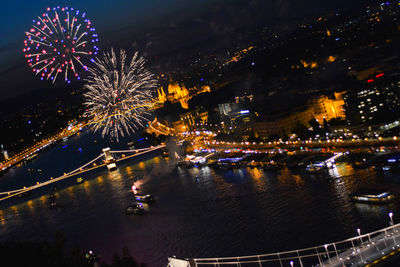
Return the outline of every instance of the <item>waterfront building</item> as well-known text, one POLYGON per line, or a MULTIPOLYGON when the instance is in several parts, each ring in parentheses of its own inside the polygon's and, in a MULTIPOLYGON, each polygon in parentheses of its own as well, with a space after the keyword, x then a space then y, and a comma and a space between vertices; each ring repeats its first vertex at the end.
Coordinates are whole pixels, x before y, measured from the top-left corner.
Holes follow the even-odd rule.
POLYGON ((195 129, 198 124, 203 125, 207 123, 208 121, 208 111, 204 110, 204 108, 202 107, 196 107, 193 111, 187 112, 180 115, 180 122, 174 122, 173 124, 174 128, 177 129, 176 127, 181 127, 182 129, 182 125, 184 125, 186 129, 190 130, 195 129))
POLYGON ((325 96, 325 95, 311 99, 308 104, 288 112, 274 114, 264 118, 254 123, 254 130, 257 136, 264 138, 272 136, 277 136, 282 137, 291 135, 296 127, 300 125, 309 128, 311 127, 310 122, 315 119, 320 125, 333 119, 345 119, 345 113, 343 107, 345 102, 343 98, 344 92, 334 93, 332 97, 325 96))

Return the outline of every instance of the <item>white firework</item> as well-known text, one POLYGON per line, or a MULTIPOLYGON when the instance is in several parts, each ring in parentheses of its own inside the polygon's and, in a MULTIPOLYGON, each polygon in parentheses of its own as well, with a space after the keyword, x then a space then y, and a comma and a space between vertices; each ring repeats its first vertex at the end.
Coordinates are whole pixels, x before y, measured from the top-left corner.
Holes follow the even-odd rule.
POLYGON ((91 117, 93 120, 95 131, 102 129, 102 136, 109 135, 111 139, 119 140, 119 136, 124 136, 134 132, 140 127, 144 127, 142 123, 150 113, 149 110, 153 102, 153 92, 157 86, 157 82, 153 75, 145 66, 145 59, 141 57, 135 52, 129 64, 127 62, 127 56, 124 50, 120 50, 119 57, 112 48, 111 51, 103 53, 102 59, 96 58, 94 63, 95 67, 89 69, 90 76, 86 79, 87 83, 84 87, 89 91, 84 94, 86 110, 85 115, 91 117))

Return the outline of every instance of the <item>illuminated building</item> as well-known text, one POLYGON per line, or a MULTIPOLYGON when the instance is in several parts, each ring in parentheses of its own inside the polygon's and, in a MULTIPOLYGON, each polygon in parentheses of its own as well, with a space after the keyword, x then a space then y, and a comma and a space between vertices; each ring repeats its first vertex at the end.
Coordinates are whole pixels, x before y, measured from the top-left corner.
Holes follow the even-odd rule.
POLYGON ((317 121, 322 122, 325 118, 325 120, 329 121, 333 119, 344 119, 345 117, 345 112, 343 108, 343 107, 345 103, 343 97, 344 92, 340 93, 336 93, 335 91, 334 96, 334 98, 332 99, 326 96, 322 96, 318 98, 311 102, 311 106, 314 110, 314 114, 317 121))
POLYGON ((162 88, 158 88, 160 89, 157 89, 157 92, 158 96, 157 101, 161 103, 165 103, 167 100, 167 98, 163 89, 162 88))
POLYGON ((244 134, 252 130, 251 126, 252 126, 253 121, 253 117, 251 112, 247 109, 242 109, 236 112, 232 112, 230 115, 231 122, 231 126, 235 129, 241 131, 241 134, 244 134))
POLYGON ((180 120, 173 122, 172 125, 173 131, 176 132, 180 133, 189 131, 197 128, 202 125, 206 125, 208 121, 208 111, 206 111, 201 107, 196 107, 196 109, 192 111, 184 113, 180 115, 180 120))
POLYGON ((254 96, 252 94, 248 95, 249 94, 245 94, 242 96, 236 96, 235 98, 235 102, 239 104, 240 103, 246 103, 246 102, 248 103, 253 102, 254 98, 254 96))
POLYGON ((346 115, 348 119, 348 124, 352 124, 354 125, 367 123, 374 124, 387 122, 393 120, 398 119, 398 113, 400 106, 400 82, 392 82, 385 85, 377 84, 373 81, 365 85, 363 89, 348 92, 345 97, 346 107, 346 115))
POLYGON ((154 133, 156 136, 161 135, 173 135, 175 134, 175 130, 172 128, 168 127, 168 123, 166 122, 159 122, 157 118, 154 119, 154 120, 148 123, 148 127, 146 130, 146 132, 150 134, 154 133))
POLYGON ((189 93, 189 92, 185 86, 183 84, 182 86, 177 83, 170 83, 168 86, 168 94, 167 99, 171 102, 179 101, 182 107, 182 108, 186 109, 190 108, 188 106, 188 102, 190 98, 189 93))
POLYGON ((229 114, 233 111, 237 110, 238 109, 238 105, 235 103, 225 103, 221 104, 218 104, 218 107, 221 118, 223 116, 229 116, 229 114))
MULTIPOLYGON (((171 102, 171 103, 180 102, 182 108, 187 109, 189 108, 188 103, 191 97, 187 88, 183 85, 182 86, 177 83, 175 83, 171 82, 168 86, 167 90, 168 94, 166 94, 164 90, 160 87, 157 91, 157 108, 162 107, 163 105, 167 100, 171 102)), ((202 88, 201 92, 211 91, 209 85, 208 87, 202 88)))
POLYGON ((211 92, 211 87, 208 85, 204 85, 198 88, 187 89, 184 84, 178 84, 180 83, 170 81, 167 88, 167 95, 162 87, 157 90, 157 103, 156 108, 162 107, 167 100, 172 103, 179 102, 182 108, 187 109, 189 108, 188 101, 195 95, 208 92, 211 92))
POLYGON ((328 62, 332 62, 336 61, 337 57, 333 56, 329 56, 327 59, 328 62))
POLYGON ((262 137, 279 136, 287 136, 293 133, 293 131, 297 126, 302 125, 308 128, 310 127, 309 121, 315 119, 322 125, 324 120, 329 121, 333 119, 345 119, 345 113, 343 109, 344 102, 343 95, 345 93, 334 93, 333 99, 326 96, 321 96, 312 100, 305 106, 301 107, 295 111, 289 112, 284 114, 280 113, 274 116, 270 116, 268 120, 255 122, 254 125, 254 129, 258 136, 262 137))
POLYGON ((308 62, 304 61, 306 60, 302 60, 300 61, 304 68, 313 68, 311 69, 318 67, 318 63, 314 61, 308 62))
POLYGON ((244 95, 239 96, 235 96, 235 102, 231 103, 227 103, 219 104, 218 107, 220 117, 220 121, 223 123, 225 132, 226 130, 236 131, 240 130, 243 133, 251 130, 251 126, 253 122, 254 108, 254 95, 245 93, 244 95))

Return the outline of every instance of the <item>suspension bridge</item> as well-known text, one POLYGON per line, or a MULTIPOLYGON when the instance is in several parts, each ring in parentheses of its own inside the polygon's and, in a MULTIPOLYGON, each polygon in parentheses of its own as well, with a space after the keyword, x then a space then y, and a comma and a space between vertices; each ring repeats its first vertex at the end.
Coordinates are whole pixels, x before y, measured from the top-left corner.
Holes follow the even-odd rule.
POLYGON ((168 258, 168 267, 265 267, 269 266, 288 267, 293 267, 297 266, 302 267, 310 266, 321 267, 370 266, 381 261, 383 259, 400 251, 400 223, 393 225, 392 214, 390 212, 391 226, 372 232, 362 235, 360 229, 357 230, 358 235, 341 241, 302 249, 266 254, 247 256, 212 258, 199 258, 181 259, 174 257, 168 258))
POLYGON ((112 164, 116 166, 116 163, 125 160, 135 157, 158 150, 165 147, 165 145, 159 145, 157 146, 139 149, 127 150, 118 150, 113 151, 108 148, 103 149, 102 153, 93 159, 79 167, 69 172, 55 178, 52 177, 48 180, 44 182, 38 182, 34 185, 24 187, 8 191, 0 192, 0 202, 10 198, 12 198, 39 188, 47 186, 58 182, 93 170, 99 168, 112 164))

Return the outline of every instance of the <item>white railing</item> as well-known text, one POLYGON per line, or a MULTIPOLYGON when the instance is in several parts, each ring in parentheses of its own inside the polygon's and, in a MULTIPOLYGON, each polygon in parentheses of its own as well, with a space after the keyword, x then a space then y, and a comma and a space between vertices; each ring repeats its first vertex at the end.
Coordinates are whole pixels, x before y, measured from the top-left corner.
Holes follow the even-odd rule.
POLYGON ((356 229, 359 235, 345 240, 318 246, 289 251, 248 256, 209 258, 178 259, 173 257, 169 259, 168 267, 191 267, 206 266, 221 267, 232 266, 241 267, 254 266, 261 267, 270 266, 291 267, 298 266, 302 267, 309 266, 328 266, 333 267, 346 266, 352 264, 352 266, 363 266, 376 260, 400 248, 400 224, 396 224, 376 231, 361 235, 360 229, 356 229))

